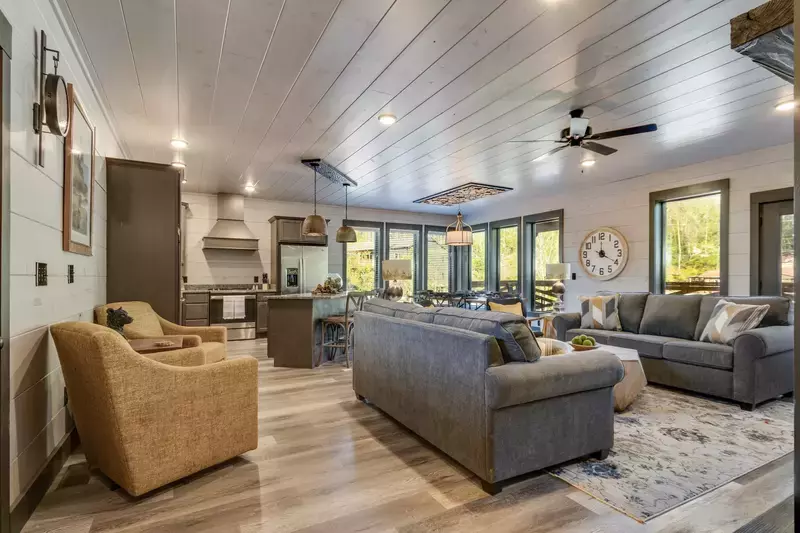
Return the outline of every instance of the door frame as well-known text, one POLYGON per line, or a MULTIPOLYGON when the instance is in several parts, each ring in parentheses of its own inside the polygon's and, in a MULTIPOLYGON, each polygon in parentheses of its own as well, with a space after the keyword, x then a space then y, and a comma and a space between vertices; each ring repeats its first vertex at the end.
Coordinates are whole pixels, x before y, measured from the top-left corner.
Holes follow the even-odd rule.
POLYGON ((535 306, 535 227, 537 223, 556 221, 558 225, 559 241, 558 253, 559 257, 559 263, 564 263, 564 209, 560 209, 540 213, 523 216, 523 257, 524 271, 523 275, 524 283, 521 292, 529 299, 530 305, 530 310, 533 311, 535 306))
POLYGON ((752 193, 750 197, 750 295, 756 295, 760 294, 759 283, 761 277, 760 266, 760 249, 761 245, 760 232, 762 209, 763 204, 773 203, 793 200, 794 190, 792 187, 777 189, 752 193))
POLYGON ((0 10, 0 239, 0 531, 11 531, 10 506, 10 347, 9 299, 10 279, 9 274, 10 252, 9 226, 10 208, 10 111, 12 40, 12 26, 0 10))

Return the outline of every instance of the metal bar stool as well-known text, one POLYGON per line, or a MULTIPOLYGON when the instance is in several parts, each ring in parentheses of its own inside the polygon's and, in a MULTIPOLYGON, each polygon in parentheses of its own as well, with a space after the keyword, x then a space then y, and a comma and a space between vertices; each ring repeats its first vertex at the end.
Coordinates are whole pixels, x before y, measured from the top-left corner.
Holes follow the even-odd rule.
POLYGON ((325 360, 335 361, 337 351, 342 350, 345 356, 346 367, 350 367, 349 351, 352 343, 351 336, 353 326, 354 312, 362 309, 364 300, 374 296, 375 292, 349 292, 347 296, 345 314, 331 316, 321 319, 322 335, 322 341, 320 347, 320 363, 325 360), (333 355, 326 358, 326 349, 329 354, 332 350, 333 355))

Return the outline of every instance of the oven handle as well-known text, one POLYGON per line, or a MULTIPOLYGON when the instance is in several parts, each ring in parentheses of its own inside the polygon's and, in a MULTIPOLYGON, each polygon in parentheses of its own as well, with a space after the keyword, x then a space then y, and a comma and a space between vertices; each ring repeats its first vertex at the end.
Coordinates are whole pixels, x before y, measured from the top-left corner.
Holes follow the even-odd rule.
MULTIPOLYGON (((245 300, 252 300, 256 299, 256 295, 246 295, 244 296, 245 300)), ((224 296, 210 296, 210 300, 223 300, 224 296)))

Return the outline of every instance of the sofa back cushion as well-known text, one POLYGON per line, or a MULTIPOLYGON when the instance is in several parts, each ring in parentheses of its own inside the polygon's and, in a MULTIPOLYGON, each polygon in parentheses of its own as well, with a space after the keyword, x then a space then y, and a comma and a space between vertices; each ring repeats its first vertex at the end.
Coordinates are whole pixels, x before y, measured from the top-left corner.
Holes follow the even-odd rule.
POLYGON ((398 311, 410 311, 416 308, 415 304, 396 302, 380 298, 373 298, 364 302, 363 307, 363 311, 394 317, 398 311))
POLYGON ((782 296, 733 296, 729 297, 713 296, 704 296, 701 303, 698 321, 695 331, 695 340, 699 340, 708 322, 717 303, 722 299, 735 304, 758 305, 769 305, 769 309, 766 314, 757 327, 765 327, 781 325, 787 326, 791 324, 790 313, 791 303, 790 299, 782 296))
POLYGON ((640 327, 644 313, 649 293, 620 293, 618 308, 619 315, 622 331, 632 333, 639 333, 640 327))
POLYGON ((402 319, 428 323, 433 323, 433 318, 440 308, 428 308, 416 305, 415 305, 410 309, 398 309, 395 314, 395 318, 400 318, 402 319))
POLYGON ((640 334, 652 335, 685 339, 694 339, 703 295, 648 295, 639 331, 640 334))
POLYGON ((125 335, 131 338, 154 337, 160 337, 164 335, 158 316, 148 303, 139 301, 128 301, 111 303, 101 306, 95 307, 95 322, 100 325, 107 326, 107 309, 124 309, 133 320, 133 322, 124 326, 123 330, 125 335))
POLYGON ((541 351, 532 331, 523 317, 507 313, 475 311, 467 309, 455 308, 439 308, 433 316, 433 324, 453 327, 490 335, 497 340, 505 362, 535 362, 541 357, 541 351))

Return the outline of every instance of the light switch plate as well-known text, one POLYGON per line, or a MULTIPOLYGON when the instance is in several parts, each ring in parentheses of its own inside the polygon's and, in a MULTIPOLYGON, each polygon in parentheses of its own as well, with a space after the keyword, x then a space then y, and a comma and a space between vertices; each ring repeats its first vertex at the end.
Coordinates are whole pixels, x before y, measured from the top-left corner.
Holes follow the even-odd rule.
POLYGON ((47 286, 48 284, 47 264, 37 262, 35 265, 36 273, 35 278, 35 282, 36 286, 47 286))
POLYGON ((69 266, 68 264, 67 279, 67 283, 70 284, 74 283, 75 277, 75 269, 74 265, 70 264, 69 266))

